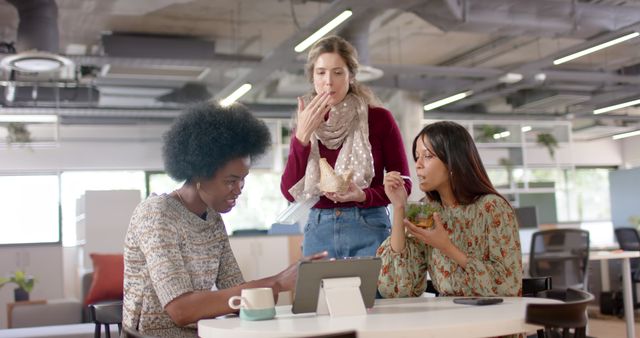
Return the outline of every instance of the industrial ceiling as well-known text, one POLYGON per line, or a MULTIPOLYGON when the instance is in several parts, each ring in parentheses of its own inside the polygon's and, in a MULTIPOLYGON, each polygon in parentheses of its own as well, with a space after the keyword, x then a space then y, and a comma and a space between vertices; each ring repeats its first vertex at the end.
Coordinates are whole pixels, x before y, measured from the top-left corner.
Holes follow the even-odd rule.
POLYGON ((608 136, 617 131, 640 129, 640 113, 634 106, 594 115, 594 110, 640 98, 640 38, 635 38, 555 66, 554 61, 571 54, 640 31, 640 2, 604 0, 431 0, 347 0, 325 1, 297 0, 135 0, 0 0, 0 60, 35 49, 61 55, 73 61, 73 67, 51 74, 17 72, 5 67, 0 70, 0 110, 17 113, 56 107, 66 124, 97 124, 168 120, 186 103, 207 98, 223 98, 245 82, 254 86, 240 101, 265 115, 290 116, 295 108, 296 98, 311 88, 303 73, 305 53, 294 52, 294 46, 343 11, 351 10, 353 16, 333 31, 351 41, 358 48, 361 62, 372 70, 361 75, 384 101, 402 90, 417 93, 425 104, 463 92, 472 94, 461 100, 424 113, 426 117, 494 119, 556 119, 573 121, 574 136, 590 139, 608 136))

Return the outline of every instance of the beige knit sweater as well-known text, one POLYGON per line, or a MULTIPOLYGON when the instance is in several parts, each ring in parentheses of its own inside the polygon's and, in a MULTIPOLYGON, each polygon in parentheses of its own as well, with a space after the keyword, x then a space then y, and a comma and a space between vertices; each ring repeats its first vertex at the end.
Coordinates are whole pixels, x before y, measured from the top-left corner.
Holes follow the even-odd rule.
POLYGON ((152 195, 135 208, 125 239, 124 258, 125 263, 123 323, 124 327, 136 329, 142 333, 162 337, 197 337, 196 324, 181 328, 175 325, 163 308, 171 301, 184 293, 201 290, 210 290, 215 286, 219 289, 229 288, 244 282, 236 260, 232 253, 223 221, 218 213, 210 209, 205 220, 190 212, 178 201, 167 195, 152 195))

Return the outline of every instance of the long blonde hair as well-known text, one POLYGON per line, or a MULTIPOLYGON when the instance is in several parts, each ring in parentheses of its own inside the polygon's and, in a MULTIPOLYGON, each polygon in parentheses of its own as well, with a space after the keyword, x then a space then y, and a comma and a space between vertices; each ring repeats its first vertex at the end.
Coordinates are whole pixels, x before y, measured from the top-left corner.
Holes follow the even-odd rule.
MULTIPOLYGON (((305 72, 310 82, 313 83, 313 76, 315 63, 320 55, 326 53, 336 53, 343 59, 349 71, 351 80, 349 86, 349 92, 354 94, 364 99, 367 104, 371 106, 382 106, 381 102, 368 87, 358 82, 355 77, 359 69, 358 55, 356 49, 346 40, 338 36, 328 36, 316 42, 311 48, 308 54, 307 61, 305 68, 305 72)), ((315 90, 312 85, 312 91, 308 94, 310 97, 316 95, 315 90)))

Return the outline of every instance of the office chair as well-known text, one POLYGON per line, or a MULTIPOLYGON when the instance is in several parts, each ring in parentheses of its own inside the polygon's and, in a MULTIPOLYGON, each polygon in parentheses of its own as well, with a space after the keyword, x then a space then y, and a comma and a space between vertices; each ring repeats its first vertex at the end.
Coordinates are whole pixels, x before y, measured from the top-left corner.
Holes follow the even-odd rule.
POLYGON ((585 338, 588 319, 586 312, 587 305, 594 299, 593 295, 587 292, 577 289, 569 288, 565 290, 555 289, 541 292, 541 295, 547 298, 562 300, 564 303, 532 304, 527 304, 525 319, 526 323, 544 326, 544 331, 538 331, 538 338, 563 337, 569 337, 573 329, 573 337, 578 338, 585 338))
POLYGON ((530 255, 529 274, 533 277, 544 277, 548 276, 552 277, 554 287, 560 289, 564 289, 572 287, 587 290, 589 251, 589 232, 584 230, 576 229, 554 229, 535 232, 532 237, 530 255))
POLYGON ((540 292, 551 290, 552 288, 552 277, 548 276, 543 277, 527 277, 522 279, 522 297, 538 297, 540 292))
MULTIPOLYGON (((616 239, 621 249, 625 251, 640 251, 640 235, 636 229, 631 227, 621 227, 614 230, 616 239)), ((640 258, 633 258, 630 260, 632 279, 632 283, 640 283, 640 258)), ((635 286, 633 289, 633 300, 634 308, 638 308, 638 297, 635 286)))
POLYGON ((439 292, 434 286, 432 280, 427 280, 427 285, 425 291, 425 292, 433 294, 437 297, 439 296, 439 292))
POLYGON ((94 338, 101 338, 101 326, 104 325, 105 329, 106 337, 110 338, 110 332, 109 325, 114 324, 118 325, 118 334, 121 335, 122 331, 122 312, 123 302, 120 300, 116 301, 108 301, 95 303, 89 305, 90 318, 95 324, 94 338))
MULTIPOLYGON (((621 227, 614 230, 616 239, 621 249, 625 251, 640 251, 640 235, 636 229, 631 227, 621 227)), ((632 258, 631 261, 632 277, 633 275, 634 282, 640 282, 640 258, 632 258)))

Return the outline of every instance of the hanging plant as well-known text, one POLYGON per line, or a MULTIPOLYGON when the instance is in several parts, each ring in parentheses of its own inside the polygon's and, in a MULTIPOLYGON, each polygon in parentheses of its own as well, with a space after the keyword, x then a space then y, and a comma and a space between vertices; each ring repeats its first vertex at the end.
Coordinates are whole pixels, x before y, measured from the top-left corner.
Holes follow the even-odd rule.
POLYGON ((499 127, 494 125, 483 125, 481 129, 481 134, 477 136, 477 140, 481 142, 494 142, 494 135, 499 134, 507 130, 503 127, 499 127))
POLYGON ((31 142, 31 137, 30 133, 27 129, 26 124, 18 122, 12 122, 7 124, 7 130, 8 131, 7 138, 7 143, 27 143, 31 142))
POLYGON ((537 135, 537 144, 546 147, 552 159, 554 159, 555 151, 556 148, 558 148, 558 143, 556 139, 552 134, 548 133, 541 133, 537 135))

